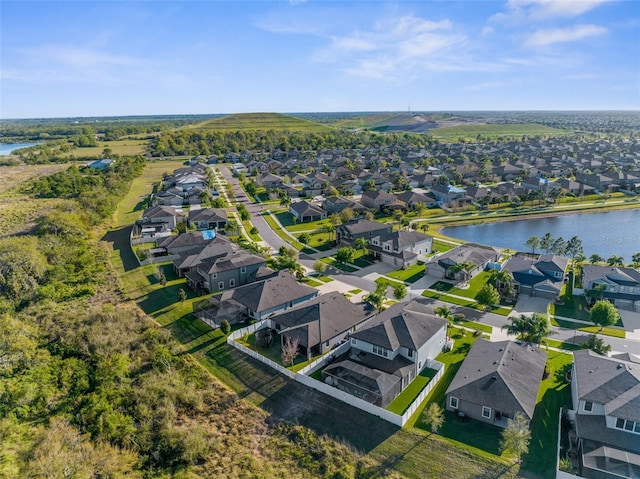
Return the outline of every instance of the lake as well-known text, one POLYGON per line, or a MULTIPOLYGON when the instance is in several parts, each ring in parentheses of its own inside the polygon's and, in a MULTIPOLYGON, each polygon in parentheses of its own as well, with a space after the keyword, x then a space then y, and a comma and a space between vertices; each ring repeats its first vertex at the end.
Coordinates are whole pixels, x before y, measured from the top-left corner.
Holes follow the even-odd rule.
POLYGON ((606 259, 615 254, 624 258, 625 263, 631 263, 631 256, 640 251, 640 209, 566 215, 542 218, 537 218, 443 228, 442 233, 448 236, 471 242, 522 251, 531 251, 524 244, 531 235, 541 237, 550 232, 553 238, 562 237, 566 240, 577 235, 582 241, 584 253, 587 258, 596 253, 606 259))
POLYGON ((0 143, 0 156, 5 155, 10 155, 14 151, 18 149, 25 148, 37 145, 38 143, 22 143, 8 144, 0 143))

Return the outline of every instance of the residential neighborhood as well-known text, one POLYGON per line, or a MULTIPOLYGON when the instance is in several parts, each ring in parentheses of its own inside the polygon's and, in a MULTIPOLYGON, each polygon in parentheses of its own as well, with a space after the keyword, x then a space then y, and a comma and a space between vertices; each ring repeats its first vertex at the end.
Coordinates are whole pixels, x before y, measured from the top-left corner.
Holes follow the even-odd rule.
MULTIPOLYGON (((629 340, 640 340, 640 271, 632 266, 577 263, 577 249, 559 252, 509 251, 488 244, 454 243, 419 231, 423 213, 435 208, 445 212, 482 210, 492 203, 554 204, 561 196, 635 191, 630 174, 593 189, 586 183, 547 180, 572 162, 573 147, 554 147, 554 161, 514 162, 523 168, 484 173, 503 179, 493 188, 468 185, 454 186, 451 181, 471 182, 473 168, 437 168, 439 154, 423 155, 430 166, 423 171, 395 159, 391 168, 371 168, 363 157, 347 160, 324 152, 322 173, 314 173, 313 164, 290 154, 262 163, 247 155, 231 169, 213 165, 208 172, 195 160, 162 181, 173 193, 200 188, 199 199, 218 196, 229 204, 212 208, 192 202, 183 194, 180 205, 161 204, 145 209, 132 234, 136 241, 151 241, 148 262, 172 261, 174 271, 201 300, 194 303, 192 317, 217 330, 227 322, 235 332, 227 338, 229 346, 247 353, 295 381, 402 427, 438 384, 445 380, 441 403, 449 421, 505 430, 519 417, 535 433, 548 380, 572 393, 555 412, 563 425, 553 439, 563 445, 554 452, 563 465, 565 477, 636 477, 639 465, 633 424, 640 424, 635 404, 640 398, 633 381, 640 358, 640 348, 625 352, 620 340, 599 335, 615 353, 608 356, 578 347, 589 338, 575 333, 588 319, 588 306, 601 299, 611 302, 623 316, 629 340), (540 317, 547 323, 548 339, 531 340, 516 323, 540 317), (449 375, 447 357, 468 337, 464 358, 449 375), (619 386, 607 380, 589 381, 586 370, 603 369, 597 377, 614 380, 612 372, 627 371, 619 386), (560 370, 553 371, 551 353, 575 357, 560 370), (568 313, 567 301, 584 305, 584 312, 568 313), (496 290, 496 299, 485 299, 478 291, 488 288, 496 290), (611 433, 596 435, 596 416, 611 433), (253 181, 265 190, 262 201, 250 185, 253 181), (234 198, 249 199, 248 206, 233 208, 234 198), (391 192, 398 183, 405 185, 400 193, 391 192), (239 224, 244 209, 249 223, 239 224)), ((531 146, 528 151, 517 145, 508 158, 542 154, 531 146)), ((456 151, 465 158, 474 148, 449 144, 448 158, 456 151)))

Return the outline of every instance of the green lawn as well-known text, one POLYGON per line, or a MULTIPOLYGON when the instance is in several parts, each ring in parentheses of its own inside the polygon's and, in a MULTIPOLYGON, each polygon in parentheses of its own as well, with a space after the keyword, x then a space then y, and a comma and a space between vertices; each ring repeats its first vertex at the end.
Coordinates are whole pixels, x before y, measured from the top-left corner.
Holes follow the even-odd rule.
POLYGON ((599 326, 586 326, 580 323, 570 321, 560 320, 556 318, 552 317, 551 320, 551 324, 555 326, 564 328, 569 329, 575 329, 579 331, 586 332, 592 334, 597 334, 620 338, 625 338, 626 336, 624 330, 608 327, 604 327, 601 331, 599 326))
POLYGON ((397 414, 402 415, 427 385, 437 372, 438 371, 426 368, 387 406, 387 410, 388 410, 397 414))
POLYGON ((384 284, 388 287, 394 288, 393 287, 399 284, 405 284, 403 283, 398 281, 394 281, 388 278, 384 277, 378 277, 375 281, 377 285, 384 284))
POLYGON ((419 261, 417 264, 405 269, 401 269, 386 274, 388 277, 407 282, 413 283, 423 277, 425 268, 424 262, 419 261))
POLYGON ((485 271, 480 273, 471 279, 468 283, 468 288, 462 288, 454 287, 448 291, 449 293, 474 299, 484 285, 486 285, 489 280, 491 276, 490 272, 485 271))
POLYGON ((315 281, 315 280, 308 277, 303 277, 303 278, 299 280, 299 281, 312 287, 318 287, 322 285, 323 283, 319 281, 315 281))
POLYGON ((523 456, 522 469, 532 472, 538 477, 549 478, 555 478, 555 473, 559 409, 563 406, 572 407, 570 384, 565 379, 566 372, 570 367, 573 359, 573 355, 552 351, 548 351, 547 370, 551 374, 542 381, 538 395, 536 407, 531 425, 532 438, 528 454, 523 456))
POLYGON ((586 298, 583 296, 573 296, 569 291, 569 294, 562 295, 561 298, 563 304, 559 304, 551 303, 549 312, 552 316, 554 315, 587 321, 590 321, 590 315, 587 309, 586 298))
POLYGON ((312 273, 312 276, 316 279, 323 282, 324 283, 328 283, 332 281, 334 281, 334 279, 325 275, 323 275, 316 273, 312 273))
POLYGON ((325 257, 320 260, 336 268, 346 272, 353 272, 357 271, 357 268, 352 267, 346 264, 341 264, 337 262, 334 258, 330 257, 325 257))
POLYGON ((265 348, 257 346, 255 332, 243 338, 238 338, 236 341, 240 344, 256 352, 280 365, 289 369, 295 373, 322 355, 316 356, 307 361, 306 357, 299 355, 294 359, 294 364, 290 366, 285 366, 282 362, 281 351, 280 336, 274 335, 273 340, 269 348, 265 348))
POLYGON ((352 295, 356 295, 362 292, 364 290, 357 288, 356 289, 350 290, 349 289, 349 293, 354 294, 352 295))
POLYGON ((543 345, 547 345, 551 347, 567 350, 577 350, 581 349, 580 346, 569 342, 563 342, 547 338, 544 338, 542 341, 543 345))
MULTIPOLYGON (((471 299, 460 298, 435 291, 426 290, 421 294, 423 296, 462 306, 468 307, 479 310, 484 310, 484 306, 471 299)), ((513 309, 509 307, 500 307, 493 307, 490 312, 504 316, 508 316, 513 309)))
POLYGON ((301 243, 287 234, 272 216, 271 214, 267 213, 263 213, 263 217, 272 229, 278 236, 298 250, 302 250, 306 247, 301 243))

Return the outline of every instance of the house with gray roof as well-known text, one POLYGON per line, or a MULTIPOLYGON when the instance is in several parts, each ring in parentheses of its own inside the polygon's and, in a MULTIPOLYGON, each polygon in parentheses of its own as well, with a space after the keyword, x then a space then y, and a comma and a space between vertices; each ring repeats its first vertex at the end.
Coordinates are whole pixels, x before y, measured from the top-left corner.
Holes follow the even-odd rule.
POLYGON ((289 212, 300 222, 308 222, 315 221, 326 218, 327 214, 322 208, 306 201, 303 200, 298 202, 294 202, 290 204, 289 212))
POLYGON ((227 290, 220 295, 209 298, 211 305, 209 315, 215 318, 216 322, 226 319, 233 323, 247 317, 260 321, 314 298, 318 295, 318 290, 300 283, 287 271, 280 271, 278 275, 266 279, 227 290))
POLYGON ((369 318, 373 316, 375 312, 364 303, 354 304, 339 292, 329 292, 288 310, 271 317, 272 325, 283 341, 287 338, 298 340, 299 351, 309 359, 314 356, 325 352, 344 339, 349 332, 354 332, 369 318))
POLYGON ((370 239, 367 248, 372 256, 379 259, 384 263, 391 264, 397 267, 407 268, 417 263, 417 261, 427 261, 427 255, 431 253, 433 237, 414 231, 401 231, 390 232, 375 236, 370 239))
POLYGON ((174 270, 179 277, 184 277, 189 272, 193 270, 203 262, 212 260, 226 255, 238 249, 238 246, 223 237, 217 236, 203 245, 198 245, 188 250, 177 253, 177 257, 173 261, 173 266, 174 270))
POLYGON ((160 224, 165 225, 167 229, 172 230, 176 228, 176 224, 183 221, 183 213, 182 209, 174 206, 156 206, 145 209, 142 214, 142 219, 141 223, 143 226, 147 224, 159 225, 160 224))
POLYGON ((363 206, 378 211, 382 211, 397 208, 404 208, 404 204, 398 202, 396 197, 394 194, 381 191, 373 191, 369 190, 363 192, 360 200, 363 206))
POLYGON ((640 312, 640 271, 636 269, 625 267, 594 265, 584 264, 582 272, 582 284, 585 291, 592 289, 600 285, 604 285, 603 297, 611 301, 617 307, 621 309, 640 312))
POLYGON ((224 228, 228 220, 227 212, 221 208, 202 208, 189 211, 187 223, 189 227, 194 227, 198 230, 209 230, 221 228, 224 228))
POLYGON ((471 418, 501 427, 506 427, 508 419, 519 413, 530 421, 533 417, 539 387, 543 377, 547 357, 546 352, 529 344, 521 344, 511 341, 492 342, 479 338, 472 347, 446 392, 446 409, 471 418))
POLYGON ((247 251, 240 249, 216 257, 205 259, 185 274, 188 284, 195 290, 201 288, 210 293, 222 291, 250 283, 256 280, 256 274, 260 268, 266 266, 267 262, 264 257, 250 253, 247 251))
POLYGON ((507 260, 501 269, 509 272, 513 278, 514 287, 517 294, 522 293, 534 296, 550 299, 555 299, 559 297, 565 278, 565 276, 569 261, 566 257, 550 254, 540 255, 537 259, 527 255, 517 254, 507 260))
POLYGON ((350 334, 350 350, 322 371, 323 381, 328 384, 381 407, 385 407, 420 374, 422 370, 430 366, 433 360, 442 350, 446 342, 447 321, 433 314, 432 308, 422 300, 414 300, 408 303, 398 303, 369 320, 366 325, 350 334))
POLYGON ((361 219, 350 221, 341 225, 336 228, 336 241, 338 245, 354 246, 356 238, 363 237, 369 241, 373 237, 382 234, 390 233, 392 229, 390 225, 383 223, 361 219))
POLYGON ((464 244, 459 246, 430 259, 425 266, 425 274, 452 281, 466 282, 484 270, 489 263, 497 261, 500 255, 497 249, 486 246, 471 244, 464 244))
POLYGON ((205 246, 214 239, 202 233, 206 233, 207 232, 198 231, 198 232, 181 233, 181 234, 170 236, 157 241, 157 247, 164 250, 167 255, 173 255, 187 252, 196 248, 205 246))
POLYGON ((579 460, 580 474, 584 477, 594 479, 634 478, 640 477, 640 357, 606 357, 589 350, 574 351, 574 359, 571 380, 573 408, 568 415, 574 422, 579 460))

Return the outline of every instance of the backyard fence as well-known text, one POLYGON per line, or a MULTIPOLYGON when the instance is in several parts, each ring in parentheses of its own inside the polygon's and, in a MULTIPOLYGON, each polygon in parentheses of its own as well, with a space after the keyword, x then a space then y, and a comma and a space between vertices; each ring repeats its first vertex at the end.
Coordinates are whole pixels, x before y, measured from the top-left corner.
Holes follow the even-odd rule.
POLYGON ((426 366, 437 371, 435 375, 413 401, 402 415, 394 413, 315 379, 308 375, 330 363, 334 358, 347 352, 351 346, 349 342, 342 344, 331 353, 325 355, 301 369, 299 372, 295 373, 257 352, 235 341, 242 337, 253 333, 265 327, 271 327, 271 320, 267 319, 234 331, 227 338, 227 343, 231 346, 274 369, 285 376, 302 384, 371 414, 400 427, 404 426, 412 415, 417 411, 422 403, 444 374, 444 364, 434 360, 429 360, 426 366))

